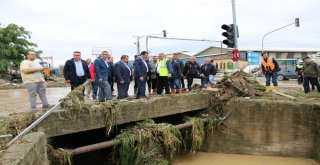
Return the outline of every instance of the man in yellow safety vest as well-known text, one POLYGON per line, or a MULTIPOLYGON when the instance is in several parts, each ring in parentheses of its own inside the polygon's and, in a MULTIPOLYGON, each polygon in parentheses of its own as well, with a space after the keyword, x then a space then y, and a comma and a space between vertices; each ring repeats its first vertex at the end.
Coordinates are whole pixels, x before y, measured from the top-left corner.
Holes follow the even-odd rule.
POLYGON ((169 83, 169 77, 171 77, 172 71, 172 66, 171 61, 166 58, 164 53, 160 53, 159 55, 159 59, 156 65, 156 71, 158 78, 157 94, 160 95, 162 94, 163 88, 165 88, 165 92, 166 94, 170 94, 169 83))
POLYGON ((266 92, 269 92, 270 90, 270 81, 272 77, 272 82, 274 87, 273 89, 274 91, 278 91, 277 76, 278 76, 277 72, 280 70, 277 62, 273 57, 269 57, 269 54, 267 52, 263 52, 262 54, 262 58, 263 58, 261 63, 262 73, 265 75, 266 79, 266 92))

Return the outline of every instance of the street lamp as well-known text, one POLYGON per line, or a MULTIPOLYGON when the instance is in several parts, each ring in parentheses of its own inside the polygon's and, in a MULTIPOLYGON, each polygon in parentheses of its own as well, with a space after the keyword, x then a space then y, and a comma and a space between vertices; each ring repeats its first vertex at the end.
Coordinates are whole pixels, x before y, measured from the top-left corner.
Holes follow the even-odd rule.
POLYGON ((265 52, 264 51, 264 38, 269 34, 279 30, 285 28, 294 24, 296 26, 294 27, 299 27, 300 26, 299 19, 300 18, 295 18, 295 22, 289 24, 276 29, 265 34, 262 39, 262 49, 261 53, 265 52))

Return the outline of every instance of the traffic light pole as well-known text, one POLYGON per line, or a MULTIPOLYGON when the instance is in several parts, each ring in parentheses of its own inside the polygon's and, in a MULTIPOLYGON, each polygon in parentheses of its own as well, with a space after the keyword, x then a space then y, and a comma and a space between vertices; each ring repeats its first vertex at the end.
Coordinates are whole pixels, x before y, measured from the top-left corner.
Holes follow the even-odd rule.
POLYGON ((235 0, 232 0, 232 8, 233 18, 234 36, 234 43, 235 49, 238 49, 238 39, 237 41, 238 35, 238 29, 237 29, 238 27, 236 21, 236 13, 235 4, 235 0))
POLYGON ((198 39, 182 38, 175 38, 161 37, 155 36, 149 35, 151 36, 147 36, 146 39, 146 50, 149 51, 148 47, 149 48, 148 38, 162 39, 173 40, 181 40, 192 41, 196 41, 211 42, 217 42, 221 44, 221 53, 222 51, 222 41, 210 40, 202 39, 198 39))
MULTIPOLYGON (((292 25, 297 23, 295 22, 290 24, 289 24, 276 29, 269 32, 264 35, 262 39, 262 49, 261 53, 265 52, 264 51, 264 40, 267 35, 279 30, 280 30, 287 27, 292 25)), ((298 27, 297 24, 296 27, 298 27)))

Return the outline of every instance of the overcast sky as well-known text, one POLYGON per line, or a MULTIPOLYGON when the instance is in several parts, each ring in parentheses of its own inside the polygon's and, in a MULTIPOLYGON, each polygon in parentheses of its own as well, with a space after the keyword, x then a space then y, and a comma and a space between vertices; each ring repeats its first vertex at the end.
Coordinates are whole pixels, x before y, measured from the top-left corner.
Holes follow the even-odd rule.
MULTIPOLYGON (((104 47, 112 50, 112 54, 117 60, 123 54, 128 54, 131 58, 137 52, 134 35, 143 35, 159 33, 166 29, 169 37, 193 38, 198 39, 223 40, 221 24, 232 24, 232 11, 231 0, 106 0, 0 0, 0 22, 2 26, 13 23, 23 26, 32 33, 32 41, 38 44, 38 48, 44 51, 44 56, 53 56, 56 66, 71 58, 73 50, 81 50, 83 58, 90 57, 93 47, 104 47)), ((300 18, 300 28, 292 26, 269 35, 265 40, 265 49, 278 48, 282 49, 291 48, 319 48, 320 42, 320 18, 320 0, 236 0, 237 21, 240 35, 239 42, 239 48, 261 48, 261 38, 266 32, 293 22, 296 17, 300 18)), ((210 46, 220 46, 216 43, 160 40, 151 38, 149 44, 151 54, 156 54, 160 52, 168 53, 180 51, 186 51, 197 52, 210 46)), ((141 50, 145 50, 145 39, 141 39, 141 50)))

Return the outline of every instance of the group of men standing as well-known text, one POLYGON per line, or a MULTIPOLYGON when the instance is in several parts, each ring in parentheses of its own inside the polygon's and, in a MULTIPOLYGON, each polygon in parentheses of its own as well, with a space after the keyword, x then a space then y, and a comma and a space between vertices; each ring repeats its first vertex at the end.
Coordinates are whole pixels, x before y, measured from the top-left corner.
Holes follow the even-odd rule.
MULTIPOLYGON (((316 86, 317 87, 317 91, 320 92, 320 86, 318 78, 320 75, 320 70, 318 64, 310 59, 311 58, 307 56, 303 58, 303 62, 302 60, 298 60, 298 63, 296 67, 296 72, 298 75, 298 82, 299 84, 303 84, 304 92, 309 94, 310 90, 310 83, 312 87, 313 90, 316 86)), ((278 63, 273 57, 269 57, 269 55, 266 51, 262 53, 262 58, 263 58, 261 63, 262 73, 265 75, 266 79, 266 92, 270 92, 270 84, 271 78, 274 87, 273 89, 274 91, 278 91, 278 87, 277 78, 278 74, 276 73, 281 70, 278 63)))
MULTIPOLYGON (((157 56, 153 56, 150 61, 148 52, 144 51, 134 60, 133 66, 133 70, 128 66, 129 56, 127 55, 122 55, 119 62, 113 64, 113 58, 110 56, 108 51, 102 51, 99 57, 92 62, 91 59, 81 60, 81 51, 73 51, 73 58, 66 61, 63 71, 65 81, 70 84, 72 90, 90 80, 87 95, 88 97, 92 90, 92 98, 101 102, 112 99, 113 86, 114 82, 117 83, 117 88, 118 94, 117 99, 123 99, 129 96, 128 93, 129 87, 133 77, 135 84, 135 95, 137 99, 146 99, 146 84, 148 84, 148 90, 150 95, 152 90, 152 95, 173 94, 181 94, 184 87, 184 79, 186 76, 188 89, 191 90, 192 83, 194 78, 201 78, 203 87, 205 87, 209 84, 212 84, 213 77, 216 73, 215 67, 210 63, 210 59, 206 59, 204 65, 200 67, 193 56, 191 60, 184 65, 182 61, 178 59, 177 54, 173 54, 172 59, 168 59, 164 53, 161 53, 157 56)), ((35 61, 36 55, 34 51, 29 51, 27 54, 28 59, 21 63, 21 67, 23 81, 27 86, 30 98, 31 109, 36 109, 36 97, 38 92, 44 108, 49 106, 46 95, 45 81, 42 75, 43 68, 35 61)))

